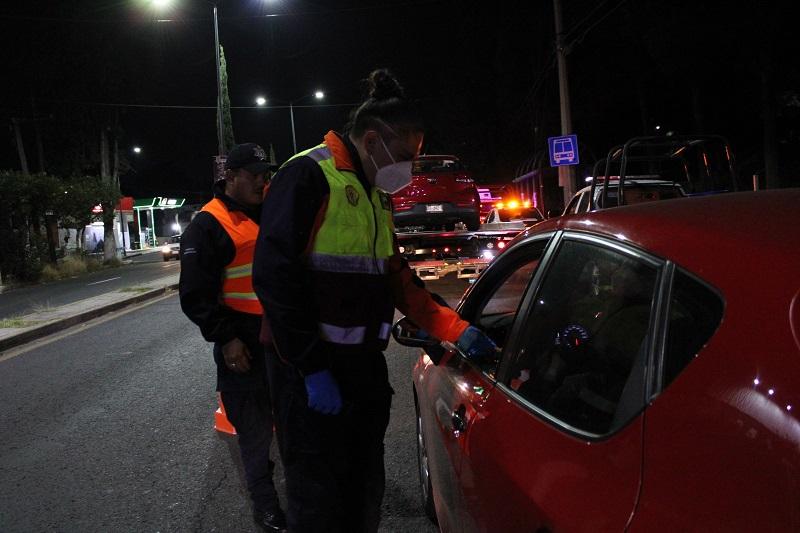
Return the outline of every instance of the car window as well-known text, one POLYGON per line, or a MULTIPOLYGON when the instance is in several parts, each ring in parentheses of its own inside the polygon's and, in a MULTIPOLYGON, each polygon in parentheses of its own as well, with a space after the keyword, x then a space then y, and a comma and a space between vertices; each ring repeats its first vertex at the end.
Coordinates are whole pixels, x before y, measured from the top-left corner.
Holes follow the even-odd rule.
POLYGON ((575 212, 580 213, 589 212, 589 200, 590 196, 589 192, 584 192, 581 196, 575 212))
POLYGON ((681 271, 677 270, 674 278, 669 307, 667 334, 662 375, 662 388, 668 386, 695 357, 717 329, 723 316, 724 304, 721 298, 710 288, 681 271))
POLYGON ((593 242, 566 240, 554 256, 521 329, 522 338, 513 355, 505 384, 526 400, 553 418, 573 428, 596 435, 604 435, 622 426, 644 406, 644 369, 652 303, 658 278, 658 269, 645 261, 593 242))
POLYGON ((530 208, 521 207, 523 208, 511 209, 507 209, 499 210, 499 216, 500 220, 505 222, 509 221, 518 220, 529 219, 542 220, 543 218, 536 207, 530 208))
MULTIPOLYGON (((480 285, 476 286, 470 299, 474 302, 464 316, 489 336, 501 350, 505 346, 519 309, 520 303, 538 265, 542 253, 546 244, 545 240, 530 243, 516 250, 510 250, 494 264, 491 272, 487 271, 480 285)), ((499 357, 480 366, 494 380, 499 360, 499 357)))
POLYGON ((579 193, 573 197, 564 212, 566 215, 578 213, 577 209, 578 205, 581 200, 586 195, 583 193, 579 193))
POLYGON ((603 188, 603 184, 599 184, 595 190, 595 204, 597 208, 606 208, 615 207, 618 205, 617 198, 617 192, 618 188, 617 184, 610 183, 607 189, 605 202, 602 197, 603 188))

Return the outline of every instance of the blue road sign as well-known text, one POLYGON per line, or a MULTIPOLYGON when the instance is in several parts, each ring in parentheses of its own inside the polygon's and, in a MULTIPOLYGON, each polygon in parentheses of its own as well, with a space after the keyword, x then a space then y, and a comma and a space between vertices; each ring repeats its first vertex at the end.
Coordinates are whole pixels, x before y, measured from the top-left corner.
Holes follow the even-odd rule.
POLYGON ((553 167, 579 164, 579 159, 577 135, 566 135, 568 136, 552 137, 548 138, 550 165, 553 167))

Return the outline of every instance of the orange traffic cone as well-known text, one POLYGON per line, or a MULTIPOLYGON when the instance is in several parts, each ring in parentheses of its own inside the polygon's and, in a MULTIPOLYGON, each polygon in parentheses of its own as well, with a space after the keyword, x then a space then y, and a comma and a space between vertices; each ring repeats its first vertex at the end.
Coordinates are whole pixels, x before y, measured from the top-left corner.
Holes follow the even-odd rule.
POLYGON ((236 435, 235 429, 227 418, 220 393, 217 393, 219 408, 215 411, 214 420, 215 420, 214 427, 216 431, 236 435))

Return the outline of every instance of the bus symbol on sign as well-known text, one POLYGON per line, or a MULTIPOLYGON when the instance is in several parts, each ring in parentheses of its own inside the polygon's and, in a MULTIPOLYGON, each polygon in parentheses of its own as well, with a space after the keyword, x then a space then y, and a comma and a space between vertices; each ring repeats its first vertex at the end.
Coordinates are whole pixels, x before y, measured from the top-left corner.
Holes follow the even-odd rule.
POLYGON ((578 143, 576 135, 567 135, 569 136, 553 137, 548 138, 549 153, 550 159, 550 163, 552 167, 570 165, 579 165, 578 143))

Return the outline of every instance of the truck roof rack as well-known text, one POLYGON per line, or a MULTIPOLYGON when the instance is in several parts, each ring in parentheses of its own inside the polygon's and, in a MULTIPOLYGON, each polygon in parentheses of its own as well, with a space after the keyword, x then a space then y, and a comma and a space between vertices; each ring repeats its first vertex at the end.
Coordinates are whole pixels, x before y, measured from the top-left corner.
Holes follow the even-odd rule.
POLYGON ((597 161, 594 166, 590 195, 590 210, 607 205, 609 183, 613 180, 604 178, 611 175, 614 167, 618 167, 617 194, 617 205, 624 205, 624 186, 630 163, 649 163, 651 168, 660 163, 676 161, 680 163, 684 173, 679 180, 676 174, 671 180, 674 185, 680 185, 689 194, 705 194, 733 190, 737 190, 737 183, 732 152, 729 142, 724 136, 698 134, 675 136, 644 136, 631 138, 623 144, 612 147, 605 158, 597 161), (725 166, 730 178, 725 188, 719 189, 710 173, 707 152, 708 146, 716 146, 724 152, 725 166), (706 172, 705 179, 692 171, 688 158, 694 148, 702 150, 706 172), (595 198, 595 193, 599 178, 603 180, 599 203, 595 198), (604 168, 603 174, 599 172, 604 163, 604 168))

